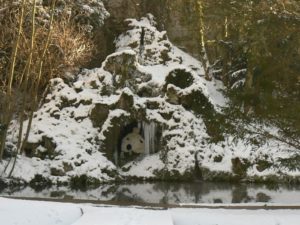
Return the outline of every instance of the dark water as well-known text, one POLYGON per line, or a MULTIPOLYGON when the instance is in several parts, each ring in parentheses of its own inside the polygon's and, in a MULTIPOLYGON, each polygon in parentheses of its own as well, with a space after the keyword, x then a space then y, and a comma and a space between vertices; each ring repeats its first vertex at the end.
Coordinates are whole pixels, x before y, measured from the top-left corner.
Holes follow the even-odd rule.
POLYGON ((300 205, 300 186, 288 186, 280 185, 272 186, 249 184, 204 183, 178 183, 157 182, 153 183, 129 183, 104 185, 96 189, 86 191, 72 190, 66 187, 54 187, 47 189, 36 191, 28 187, 17 191, 6 189, 1 192, 0 196, 6 196, 47 199, 74 200, 97 201, 105 201, 116 204, 120 203, 135 204, 177 204, 181 203, 185 204, 202 203, 221 203, 225 204, 234 203, 253 203, 264 202, 280 204, 295 204, 300 205))

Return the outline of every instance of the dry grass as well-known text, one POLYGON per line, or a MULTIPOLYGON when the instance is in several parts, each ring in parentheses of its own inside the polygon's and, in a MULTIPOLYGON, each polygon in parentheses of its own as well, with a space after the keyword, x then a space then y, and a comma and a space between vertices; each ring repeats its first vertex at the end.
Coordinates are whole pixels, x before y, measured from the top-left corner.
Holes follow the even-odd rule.
MULTIPOLYGON (((79 25, 70 20, 67 12, 60 14, 54 21, 49 46, 46 55, 46 63, 44 63, 41 82, 41 87, 45 87, 49 80, 54 77, 61 77, 67 72, 72 72, 77 70, 78 68, 83 67, 89 62, 94 54, 94 45, 92 37, 84 32, 79 25)), ((0 9, 1 13, 0 20, 0 88, 5 89, 5 84, 7 81, 7 76, 13 44, 17 34, 18 18, 20 11, 19 6, 8 2, 12 0, 5 0, 0 2, 0 9)), ((30 52, 30 43, 31 27, 30 16, 32 7, 29 3, 25 10, 25 21, 23 25, 23 30, 19 46, 14 77, 14 87, 21 87, 24 80, 24 73, 30 52)), ((35 44, 33 52, 33 60, 29 77, 29 88, 32 86, 36 79, 39 69, 38 62, 43 51, 48 33, 49 25, 45 8, 38 6, 37 11, 35 40, 35 44)))
MULTIPOLYGON (((17 149, 17 153, 21 153, 27 141, 33 117, 33 112, 37 109, 40 95, 44 90, 50 79, 54 77, 63 77, 66 72, 75 72, 78 68, 82 67, 90 61, 94 53, 94 45, 93 40, 89 33, 84 32, 83 27, 72 20, 67 10, 55 13, 55 0, 48 6, 36 5, 36 0, 28 1, 25 0, 13 2, 10 0, 0 0, 0 109, 0 125, 6 129, 0 133, 0 162, 2 159, 6 140, 7 128, 14 116, 19 122, 19 127, 17 149), (23 122, 27 118, 29 122, 27 128, 23 127, 23 122)), ((13 164, 13 169, 16 162, 16 157, 14 157, 13 164)), ((14 170, 12 169, 9 174, 14 170)))

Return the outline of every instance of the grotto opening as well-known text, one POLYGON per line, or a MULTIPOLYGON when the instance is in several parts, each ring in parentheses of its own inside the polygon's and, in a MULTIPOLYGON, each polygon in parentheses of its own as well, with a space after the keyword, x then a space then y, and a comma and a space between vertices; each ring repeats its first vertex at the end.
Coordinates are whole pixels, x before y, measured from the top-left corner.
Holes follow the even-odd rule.
POLYGON ((113 149, 114 153, 113 154, 114 156, 113 161, 117 166, 121 166, 127 163, 127 162, 141 159, 146 156, 159 152, 160 147, 161 131, 158 126, 155 122, 134 121, 126 124, 120 127, 119 132, 117 144, 116 148, 113 149))

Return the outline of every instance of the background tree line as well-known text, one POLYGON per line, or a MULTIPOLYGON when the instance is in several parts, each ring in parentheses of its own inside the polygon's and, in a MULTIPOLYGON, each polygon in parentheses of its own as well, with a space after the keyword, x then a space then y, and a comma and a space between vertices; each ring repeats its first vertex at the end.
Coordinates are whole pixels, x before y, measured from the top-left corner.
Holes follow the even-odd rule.
POLYGON ((280 127, 283 134, 299 143, 300 131, 300 87, 300 2, 296 0, 244 0, 238 1, 216 0, 197 0, 199 10, 201 50, 206 52, 205 56, 210 66, 209 70, 210 76, 214 76, 223 81, 227 88, 227 93, 232 101, 227 116, 242 117, 249 119, 253 118, 267 120, 280 127))

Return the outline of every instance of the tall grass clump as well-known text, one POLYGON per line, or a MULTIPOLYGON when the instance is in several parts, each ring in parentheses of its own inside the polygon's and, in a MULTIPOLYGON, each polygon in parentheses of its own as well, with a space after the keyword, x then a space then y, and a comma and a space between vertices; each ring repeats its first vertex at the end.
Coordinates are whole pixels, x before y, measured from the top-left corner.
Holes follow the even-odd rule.
MULTIPOLYGON (((28 138, 31 126, 34 111, 36 111, 41 100, 40 96, 45 92, 50 79, 57 77, 65 78, 67 74, 75 74, 78 69, 88 64, 97 53, 94 49, 93 30, 96 26, 88 20, 90 12, 95 12, 90 10, 86 12, 84 7, 77 0, 73 1, 51 0, 47 1, 33 0, 20 0, 16 1, 6 0, 0 0, 0 110, 0 163, 5 155, 7 136, 8 131, 13 121, 17 121, 17 129, 14 129, 17 134, 16 148, 14 156, 9 160, 10 174, 16 161, 16 155, 22 153, 28 138), (27 127, 23 126, 25 120, 28 120, 27 127)), ((93 19, 99 17, 99 24, 104 18, 101 10, 106 14, 100 3, 97 16, 93 15, 93 19)))

